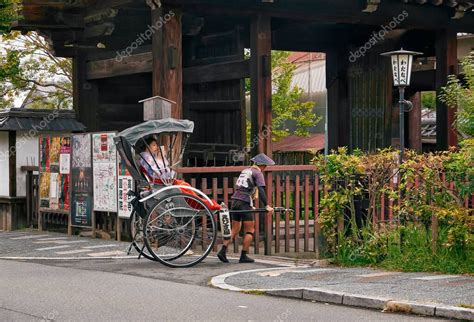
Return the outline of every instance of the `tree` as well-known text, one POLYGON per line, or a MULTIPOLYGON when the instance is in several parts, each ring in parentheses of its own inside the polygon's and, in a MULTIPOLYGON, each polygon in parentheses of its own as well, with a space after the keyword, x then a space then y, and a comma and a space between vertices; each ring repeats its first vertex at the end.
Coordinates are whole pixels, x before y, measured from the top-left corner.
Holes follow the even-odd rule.
POLYGON ((431 91, 429 92, 422 92, 421 97, 422 103, 422 107, 427 109, 434 110, 436 109, 436 93, 431 91))
POLYGON ((301 98, 303 94, 303 90, 297 87, 292 86, 292 81, 296 65, 288 61, 289 52, 279 51, 272 52, 273 88, 272 104, 273 116, 273 128, 272 128, 274 139, 278 140, 292 134, 300 136, 309 136, 309 128, 313 126, 322 119, 313 113, 314 101, 301 102, 301 98), (287 127, 288 122, 294 122, 296 126, 295 132, 291 132, 287 127))
POLYGON ((17 19, 18 18, 18 14, 17 13, 19 8, 20 0, 0 0, 0 34, 4 33, 9 32, 9 31, 11 27, 11 23, 17 19))
POLYGON ((61 109, 68 109, 72 108, 73 89, 72 84, 72 60, 56 57, 51 50, 46 40, 34 31, 22 36, 19 32, 12 32, 2 36, 0 51, 4 54, 0 57, 0 108, 8 108, 13 107, 15 102, 20 98, 22 107, 34 108, 61 109))
POLYGON ((447 86, 442 89, 439 99, 448 106, 457 106, 456 119, 454 126, 461 134, 470 138, 474 138, 474 58, 468 57, 463 60, 462 65, 464 73, 464 78, 462 81, 455 75, 450 75, 448 79, 447 86))
MULTIPOLYGON (((273 140, 277 141, 290 135, 309 136, 309 128, 313 126, 322 119, 313 113, 314 102, 310 101, 302 102, 302 98, 303 92, 300 88, 292 86, 293 75, 296 68, 294 64, 288 61, 288 57, 290 56, 290 52, 282 51, 272 51, 272 55, 271 59, 272 63, 272 100, 273 122, 272 126, 273 140), (294 123, 296 128, 293 132, 286 127, 290 123, 294 123)), ((250 121, 247 120, 247 137, 250 137, 250 121)), ((247 78, 246 83, 246 91, 250 92, 250 82, 247 78)), ((246 52, 246 57, 249 58, 249 52, 246 52)))

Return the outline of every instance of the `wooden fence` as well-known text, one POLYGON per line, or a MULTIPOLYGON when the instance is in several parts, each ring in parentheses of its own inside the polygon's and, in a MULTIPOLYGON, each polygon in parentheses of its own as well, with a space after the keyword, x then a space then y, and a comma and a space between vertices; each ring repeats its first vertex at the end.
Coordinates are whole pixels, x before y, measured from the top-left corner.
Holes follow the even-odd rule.
MULTIPOLYGON (((314 166, 301 165, 293 166, 275 166, 269 167, 265 174, 267 184, 266 189, 267 196, 274 201, 274 206, 293 209, 295 212, 278 213, 274 215, 261 214, 255 217, 255 235, 253 249, 254 253, 258 254, 262 252, 267 255, 283 253, 314 252, 319 256, 321 238, 318 225, 316 221, 318 216, 320 187, 318 178, 314 171, 314 166)), ((231 197, 234 192, 234 185, 239 173, 246 167, 211 167, 209 168, 182 168, 177 171, 182 173, 191 185, 201 190, 215 200, 229 205, 231 197)), ((238 253, 240 241, 238 237, 234 244, 234 251, 238 253)))
MULTIPOLYGON (((320 210, 320 198, 326 192, 320 184, 318 176, 313 166, 279 166, 269 167, 265 174, 267 184, 266 191, 268 198, 272 200, 274 206, 293 209, 294 211, 270 216, 263 214, 255 217, 255 234, 253 252, 257 254, 262 252, 266 255, 286 253, 314 252, 316 259, 321 255, 324 239, 321 234, 320 227, 317 221, 320 210)), ((208 168, 183 168, 179 170, 193 186, 199 189, 218 202, 223 202, 228 205, 233 192, 234 184, 239 174, 245 167, 212 167, 208 168)), ((394 215, 393 206, 399 201, 391 199, 382 194, 380 201, 380 205, 371 215, 375 228, 385 224, 396 226, 399 222, 394 215)), ((465 199, 464 206, 468 208, 474 208, 474 196, 465 199)), ((437 218, 433 215, 432 222, 433 238, 436 239, 437 229, 437 218)), ((344 229, 344 218, 339 218, 338 223, 338 231, 344 229)), ((234 252, 238 252, 241 241, 239 237, 234 243, 234 252)), ((414 182, 415 189, 421 184, 419 180, 414 182)))
MULTIPOLYGON (((314 253, 316 258, 320 256, 324 240, 317 221, 320 210, 320 198, 326 192, 320 184, 319 179, 314 167, 309 165, 296 165, 292 166, 275 166, 269 167, 265 174, 267 184, 266 191, 274 206, 293 209, 294 212, 279 213, 272 216, 261 214, 255 217, 255 236, 252 251, 257 254, 262 253, 266 255, 275 254, 310 252, 314 253)), ((192 186, 196 187, 215 200, 229 205, 234 189, 235 182, 239 174, 246 167, 234 167, 180 168, 178 170, 192 186)), ((395 225, 399 223, 394 217, 393 206, 399 201, 390 199, 383 195, 380 201, 380 206, 371 217, 376 227, 383 224, 395 225)), ((103 216, 99 216, 94 226, 99 230, 116 233, 118 240, 121 233, 127 233, 129 226, 128 220, 117 221, 117 217, 109 214, 103 216)), ((34 224, 38 222, 39 213, 37 209, 38 180, 36 175, 30 174, 28 181, 28 193, 30 197, 28 213, 29 224, 34 224)), ((68 220, 67 215, 49 214, 42 214, 41 223, 50 226, 67 227, 68 220)), ((465 199, 464 204, 466 208, 474 208, 474 196, 465 199)), ((432 236, 436 238, 437 222, 435 215, 432 219, 432 236)), ((234 251, 238 253, 242 238, 238 238, 234 243, 234 251)), ((343 229, 345 220, 338 220, 338 229, 343 229)), ((421 184, 419 180, 413 183, 415 188, 421 184)), ((219 234, 218 243, 222 240, 219 234)))

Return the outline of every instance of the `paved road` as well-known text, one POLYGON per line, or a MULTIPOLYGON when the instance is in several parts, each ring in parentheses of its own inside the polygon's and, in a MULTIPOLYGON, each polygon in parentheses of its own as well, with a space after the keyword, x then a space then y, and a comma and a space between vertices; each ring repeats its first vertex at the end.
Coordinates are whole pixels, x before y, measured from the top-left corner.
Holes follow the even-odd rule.
MULTIPOLYGON (((373 311, 285 299, 229 292, 198 285, 190 285, 187 281, 177 282, 162 279, 156 276, 144 278, 131 273, 117 272, 107 272, 100 268, 94 266, 95 261, 87 261, 87 269, 82 269, 67 267, 57 267, 34 263, 0 260, 0 320, 8 321, 71 320, 75 321, 132 320, 181 320, 274 321, 427 321, 432 319, 419 317, 389 314, 373 311)), ((121 260, 110 263, 115 268, 131 261, 121 260)), ((179 270, 180 274, 189 278, 187 270, 179 270)), ((106 260, 101 265, 107 266, 106 260)))

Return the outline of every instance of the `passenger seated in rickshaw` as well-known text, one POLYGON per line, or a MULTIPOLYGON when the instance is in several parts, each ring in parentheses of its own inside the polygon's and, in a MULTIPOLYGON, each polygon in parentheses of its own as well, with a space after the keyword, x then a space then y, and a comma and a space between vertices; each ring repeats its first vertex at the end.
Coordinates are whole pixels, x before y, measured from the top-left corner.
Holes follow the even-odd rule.
POLYGON ((169 163, 167 159, 167 151, 165 146, 159 146, 157 141, 154 137, 146 139, 146 144, 145 151, 140 154, 140 158, 139 162, 143 172, 154 182, 164 180, 171 180, 175 177, 175 172, 170 168, 169 163))
MULTIPOLYGON (((146 140, 145 152, 140 153, 140 159, 139 161, 142 173, 144 173, 150 180, 152 182, 156 184, 163 184, 164 181, 172 181, 172 184, 183 186, 190 186, 190 184, 183 180, 175 179, 176 172, 170 168, 169 162, 167 159, 167 150, 165 146, 159 146, 157 140, 152 137, 146 140)), ((181 192, 194 196, 198 198, 209 207, 211 211, 221 210, 221 206, 213 200, 210 202, 198 196, 196 193, 189 189, 181 188, 181 192)), ((186 202, 193 208, 199 207, 191 201, 186 202)))

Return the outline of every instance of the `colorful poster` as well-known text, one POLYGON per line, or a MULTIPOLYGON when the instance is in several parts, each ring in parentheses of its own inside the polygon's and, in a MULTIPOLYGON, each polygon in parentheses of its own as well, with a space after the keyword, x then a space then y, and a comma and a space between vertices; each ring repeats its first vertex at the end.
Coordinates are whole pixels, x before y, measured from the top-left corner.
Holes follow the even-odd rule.
POLYGON ((93 142, 93 163, 100 162, 111 162, 115 163, 117 159, 116 147, 113 140, 115 136, 115 133, 105 133, 101 134, 92 134, 93 142))
POLYGON ((115 145, 113 141, 116 133, 101 133, 97 134, 92 134, 92 147, 93 181, 94 211, 117 212, 117 153, 115 145))
POLYGON ((46 172, 40 174, 40 207, 43 208, 49 208, 49 204, 50 184, 50 173, 46 172))
POLYGON ((133 197, 128 196, 128 191, 135 189, 134 188, 134 184, 133 179, 126 167, 119 154, 117 155, 119 161, 118 186, 118 214, 120 218, 130 218, 133 209, 131 203, 131 198, 133 197))
POLYGON ((49 158, 50 168, 51 172, 58 172, 59 168, 59 161, 61 145, 61 137, 52 137, 50 142, 50 151, 49 158))
POLYGON ((91 142, 91 134, 78 134, 72 136, 72 162, 71 171, 72 175, 71 212, 71 220, 73 226, 92 227, 92 222, 93 200, 92 195, 93 191, 92 176, 91 142))
POLYGON ((40 153, 39 157, 40 161, 40 207, 42 210, 53 211, 68 212, 70 208, 69 202, 70 162, 70 155, 71 151, 70 144, 70 138, 66 136, 59 137, 57 136, 41 136, 39 140, 40 148, 40 153))
POLYGON ((49 172, 50 166, 49 162, 49 158, 50 138, 48 137, 39 136, 40 148, 40 157, 39 155, 40 163, 40 171, 43 172, 49 172))

